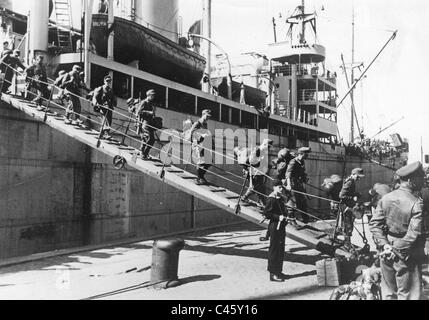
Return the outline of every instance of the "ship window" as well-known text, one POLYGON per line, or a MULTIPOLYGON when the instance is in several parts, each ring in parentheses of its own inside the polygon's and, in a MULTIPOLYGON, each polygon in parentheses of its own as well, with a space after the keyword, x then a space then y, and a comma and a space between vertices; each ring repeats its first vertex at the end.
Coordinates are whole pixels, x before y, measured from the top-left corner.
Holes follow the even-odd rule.
POLYGON ((13 20, 12 25, 13 32, 18 34, 23 35, 27 33, 27 27, 25 22, 19 21, 14 21, 13 20))
POLYGON ((195 115, 195 96, 193 95, 178 91, 173 89, 169 89, 169 94, 168 99, 169 103, 168 108, 171 110, 189 114, 194 115, 195 115))
POLYGON ((225 123, 229 123, 229 113, 231 108, 225 105, 222 105, 221 108, 222 108, 221 111, 222 109, 221 116, 221 122, 225 123))
POLYGON ((213 101, 198 97, 198 116, 200 116, 201 115, 203 110, 207 109, 211 110, 212 118, 212 120, 219 121, 219 111, 220 107, 219 103, 213 101))
MULTIPOLYGON (((158 107, 165 108, 165 104, 166 88, 162 86, 141 79, 135 78, 134 79, 134 92, 133 97, 137 99, 141 98, 140 99, 144 100, 146 97, 146 92, 151 89, 155 90, 156 93, 155 100, 158 107)), ((115 78, 114 81, 115 83, 115 78)))
POLYGON ((240 110, 235 108, 231 108, 232 110, 232 115, 231 124, 238 125, 240 125, 240 110))
POLYGON ((264 116, 259 116, 259 128, 257 129, 268 129, 268 118, 264 116))
POLYGON ((131 76, 121 73, 117 72, 113 72, 113 91, 114 93, 118 98, 127 99, 131 97, 131 76))
POLYGON ((242 111, 242 114, 241 125, 246 128, 252 129, 256 128, 256 115, 255 115, 251 113, 242 111))
POLYGON ((104 77, 109 74, 109 69, 93 64, 91 66, 91 88, 94 89, 98 87, 103 85, 104 81, 104 77))
POLYGON ((281 134, 281 128, 282 126, 280 122, 276 121, 270 121, 269 130, 269 134, 280 136, 281 134))

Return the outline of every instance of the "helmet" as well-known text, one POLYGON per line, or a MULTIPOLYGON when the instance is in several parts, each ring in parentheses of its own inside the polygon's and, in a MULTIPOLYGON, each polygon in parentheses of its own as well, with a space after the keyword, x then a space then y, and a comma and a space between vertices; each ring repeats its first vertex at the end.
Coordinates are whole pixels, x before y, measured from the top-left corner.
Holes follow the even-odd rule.
POLYGON ((285 148, 283 149, 281 149, 278 154, 278 158, 280 159, 282 158, 286 158, 290 153, 289 149, 285 148))

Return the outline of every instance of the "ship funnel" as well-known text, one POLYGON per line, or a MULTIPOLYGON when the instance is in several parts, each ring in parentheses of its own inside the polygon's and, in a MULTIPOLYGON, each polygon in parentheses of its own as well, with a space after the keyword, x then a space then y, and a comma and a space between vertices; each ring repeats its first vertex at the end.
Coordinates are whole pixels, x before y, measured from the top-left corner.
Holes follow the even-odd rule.
POLYGON ((178 23, 179 9, 178 0, 135 0, 135 21, 140 24, 152 30, 177 43, 178 39, 178 23))
POLYGON ((29 41, 29 51, 33 56, 39 53, 46 53, 48 48, 48 34, 49 12, 49 0, 40 0, 34 1, 29 1, 30 10, 29 27, 30 32, 29 41))

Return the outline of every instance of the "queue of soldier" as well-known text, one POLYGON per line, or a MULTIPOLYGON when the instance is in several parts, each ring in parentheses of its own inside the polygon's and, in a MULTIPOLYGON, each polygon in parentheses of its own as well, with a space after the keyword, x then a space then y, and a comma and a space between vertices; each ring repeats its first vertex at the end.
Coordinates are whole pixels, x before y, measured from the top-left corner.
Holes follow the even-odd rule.
MULTIPOLYGON (((396 172, 397 184, 393 191, 387 186, 377 185, 369 192, 373 197, 373 214, 370 223, 370 228, 379 253, 379 262, 382 274, 381 284, 384 299, 420 299, 422 294, 422 265, 427 259, 427 238, 429 226, 428 215, 428 191, 422 191, 424 184, 424 173, 421 163, 413 163, 402 168, 396 172), (426 201, 421 200, 423 195, 426 201)), ((273 145, 273 140, 266 139, 260 146, 249 148, 234 148, 234 156, 243 169, 244 176, 249 183, 249 188, 239 201, 248 202, 252 195, 257 195, 257 204, 263 208, 265 218, 270 220, 267 233, 261 240, 269 240, 268 267, 270 281, 283 282, 289 278, 283 272, 283 266, 285 247, 285 229, 288 224, 297 225, 297 219, 306 224, 310 221, 308 211, 305 185, 309 183, 304 161, 312 151, 309 147, 302 147, 295 156, 287 149, 281 149, 273 163, 276 173, 275 180, 269 176, 270 167, 263 168, 263 158, 268 156, 268 151, 273 145), (273 179, 272 192, 267 196, 265 192, 267 178, 273 179)), ((54 88, 59 88, 58 102, 65 107, 65 124, 82 125, 79 89, 85 88, 81 66, 75 65, 70 72, 60 71, 53 87, 48 91, 48 80, 42 56, 38 56, 30 67, 25 67, 19 59, 19 50, 12 51, 6 48, 5 42, 0 62, 1 71, 5 74, 1 92, 8 93, 15 70, 20 69, 26 73, 27 90, 27 98, 36 103, 39 110, 44 110, 43 99, 49 99, 52 95, 54 88)), ((337 174, 325 179, 323 186, 331 200, 331 211, 340 219, 345 243, 350 245, 354 224, 354 209, 358 203, 360 196, 356 191, 356 182, 365 177, 362 168, 355 168, 344 182, 337 174)), ((141 138, 141 157, 145 160, 150 158, 149 153, 155 141, 154 131, 161 126, 156 123, 155 90, 149 90, 142 101, 132 98, 127 101, 129 112, 136 117, 137 131, 141 138)), ((112 79, 108 74, 104 79, 104 83, 89 94, 93 108, 104 118, 101 135, 106 139, 110 139, 113 114, 117 101, 111 87, 112 79)), ((198 185, 208 183, 205 176, 211 166, 205 162, 203 142, 207 135, 201 134, 200 129, 207 129, 207 124, 211 116, 211 110, 204 110, 199 120, 192 124, 184 138, 192 143, 192 150, 197 160, 198 185)))

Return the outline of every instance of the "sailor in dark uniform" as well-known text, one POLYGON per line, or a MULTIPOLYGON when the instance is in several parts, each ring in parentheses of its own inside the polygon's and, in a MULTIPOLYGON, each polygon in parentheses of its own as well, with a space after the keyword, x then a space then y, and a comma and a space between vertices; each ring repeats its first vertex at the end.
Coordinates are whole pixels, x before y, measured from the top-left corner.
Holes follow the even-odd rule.
POLYGON ((353 213, 353 209, 357 203, 358 199, 361 196, 356 191, 356 181, 364 177, 365 177, 364 172, 362 168, 356 168, 352 170, 352 171, 350 176, 345 180, 339 196, 341 203, 346 206, 342 213, 342 223, 344 227, 344 231, 347 243, 349 243, 353 232, 354 222, 355 219, 353 213))
POLYGON ((418 300, 422 298, 422 262, 426 261, 425 252, 425 244, 428 234, 427 217, 428 213, 423 210, 423 200, 415 195, 422 189, 424 182, 424 172, 420 161, 401 168, 396 172, 401 181, 400 187, 383 197, 380 201, 370 223, 370 230, 381 256, 380 264, 382 273, 382 280, 381 284, 383 299, 418 300))
POLYGON ((298 156, 291 160, 286 171, 286 190, 291 193, 291 197, 288 203, 288 207, 292 209, 289 210, 289 217, 293 223, 295 220, 295 208, 301 211, 299 212, 300 220, 305 223, 308 223, 309 219, 307 215, 303 213, 303 212, 307 212, 307 204, 305 195, 301 194, 306 192, 304 184, 308 182, 308 178, 306 173, 304 160, 307 158, 309 153, 311 153, 311 148, 303 147, 298 150, 298 156), (298 191, 298 194, 292 191, 298 191))
POLYGON ((270 235, 270 243, 268 257, 268 270, 270 274, 270 281, 282 282, 285 280, 286 276, 282 273, 285 247, 285 239, 286 233, 285 229, 287 224, 287 213, 282 196, 283 184, 281 180, 275 180, 273 183, 273 192, 268 196, 264 212, 265 217, 270 220, 268 228, 270 235))

